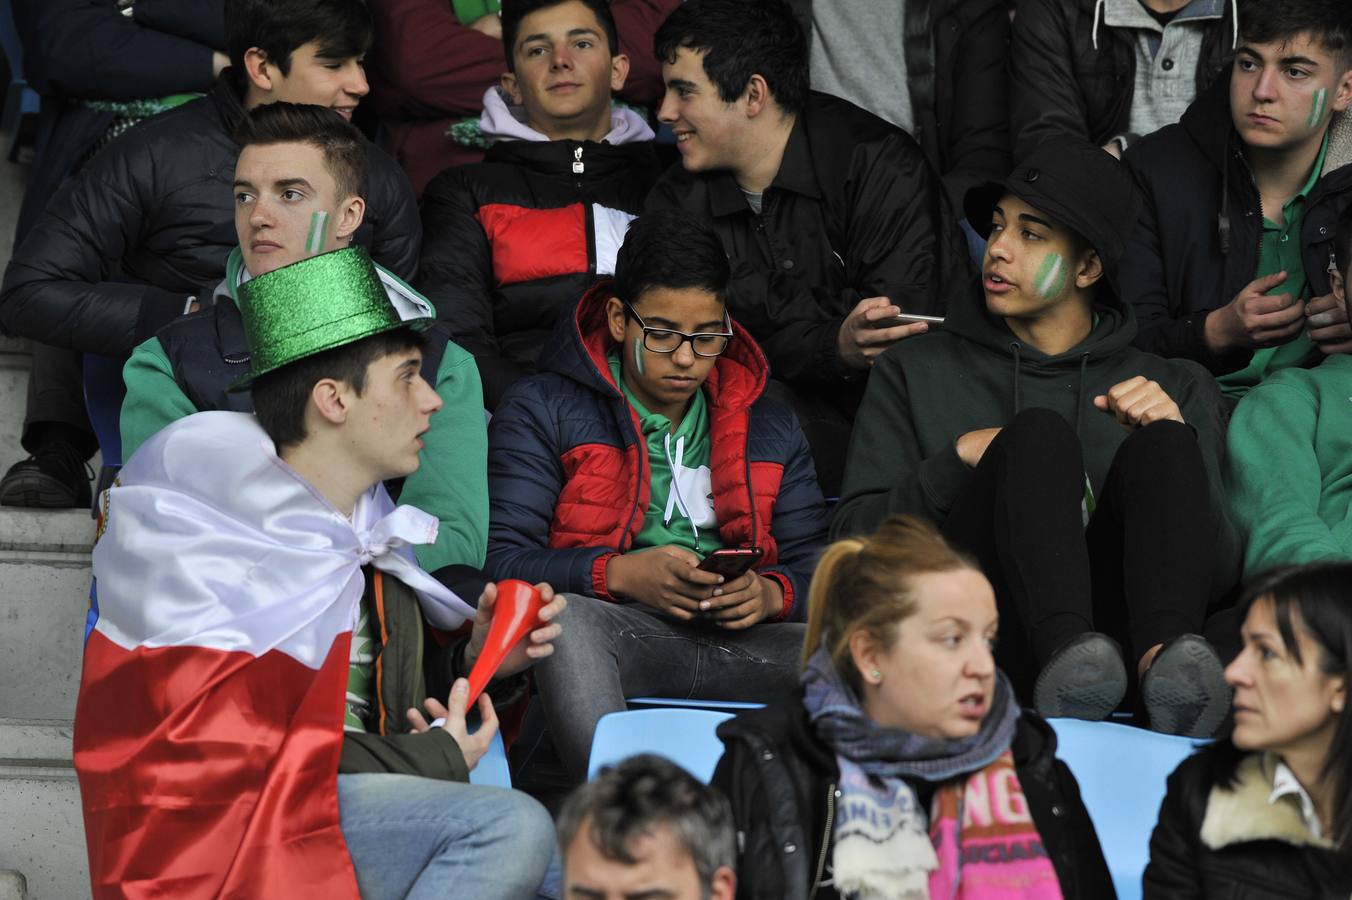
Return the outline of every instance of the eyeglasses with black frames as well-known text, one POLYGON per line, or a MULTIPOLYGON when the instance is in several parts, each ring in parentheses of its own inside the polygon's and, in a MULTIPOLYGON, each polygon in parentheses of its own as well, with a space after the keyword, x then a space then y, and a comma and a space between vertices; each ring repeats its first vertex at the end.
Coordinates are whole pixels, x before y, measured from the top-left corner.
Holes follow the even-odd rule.
POLYGON ((686 333, 671 329, 648 326, 641 317, 627 301, 622 301, 627 314, 633 317, 643 330, 643 345, 647 350, 657 353, 668 354, 673 353, 684 343, 688 341, 693 351, 697 356, 709 358, 717 357, 726 351, 732 336, 730 321, 725 313, 726 332, 712 332, 686 333))

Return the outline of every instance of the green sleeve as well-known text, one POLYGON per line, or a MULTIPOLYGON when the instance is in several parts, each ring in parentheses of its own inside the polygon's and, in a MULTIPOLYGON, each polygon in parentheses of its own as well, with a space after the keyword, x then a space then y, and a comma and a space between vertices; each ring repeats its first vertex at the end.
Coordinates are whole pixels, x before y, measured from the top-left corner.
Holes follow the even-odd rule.
POLYGON ((430 428, 425 436, 419 469, 406 479, 399 501, 438 517, 440 525, 436 543, 415 548, 418 563, 431 573, 445 566, 458 564, 482 568, 485 560, 488 523, 487 454, 487 432, 480 377, 473 357, 453 342, 448 342, 438 370, 436 388, 444 407, 432 416, 430 428))
POLYGON ((384 736, 361 732, 344 732, 338 772, 345 774, 381 773, 410 775, 459 782, 468 782, 469 770, 459 745, 443 728, 434 728, 425 733, 384 736))
POLYGON ((1321 472, 1314 445, 1317 408, 1314 396, 1286 384, 1267 383, 1252 390, 1236 409, 1229 426, 1226 477, 1233 514, 1248 536, 1244 562, 1245 576, 1279 564, 1301 564, 1320 560, 1346 558, 1351 549, 1340 545, 1318 513, 1321 488, 1321 472))
POLYGON ((151 337, 136 347, 124 367, 123 376, 127 391, 121 410, 119 423, 124 461, 128 459, 140 445, 168 424, 198 411, 179 387, 170 362, 158 338, 151 337))

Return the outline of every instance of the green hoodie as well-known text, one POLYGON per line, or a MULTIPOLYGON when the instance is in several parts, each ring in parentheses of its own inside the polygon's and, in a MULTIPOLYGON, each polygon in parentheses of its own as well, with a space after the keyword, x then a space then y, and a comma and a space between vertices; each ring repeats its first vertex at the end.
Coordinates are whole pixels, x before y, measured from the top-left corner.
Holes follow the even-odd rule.
MULTIPOLYGON (((434 514, 441 522, 436 543, 415 548, 418 563, 429 572, 454 563, 482 568, 486 552, 488 516, 487 475, 487 439, 480 378, 472 355, 448 340, 438 370, 434 387, 444 405, 431 419, 417 471, 406 478, 398 501, 434 514)), ((127 390, 120 416, 123 459, 129 459, 140 444, 173 421, 199 411, 180 386, 174 368, 158 338, 153 337, 136 347, 122 371, 127 390)), ((227 258, 226 277, 214 292, 215 303, 238 302, 237 288, 247 277, 238 247, 227 258)), ((377 270, 387 289, 414 293, 412 288, 378 265, 377 270)))
POLYGON ((1273 566, 1352 558, 1352 357, 1334 354, 1315 369, 1287 369, 1274 374, 1250 392, 1236 408, 1228 432, 1229 455, 1226 476, 1234 518, 1247 535, 1244 565, 1245 577, 1273 566))
POLYGON ((1213 517, 1219 524, 1213 591, 1221 592, 1232 586, 1240 563, 1238 541, 1224 505, 1221 479, 1224 432, 1219 417, 1220 395, 1213 378, 1200 366, 1187 360, 1166 360, 1130 346, 1137 327, 1130 309, 1108 291, 1101 291, 1092 330, 1083 342, 1060 355, 1048 356, 1018 340, 1002 319, 987 313, 982 292, 975 288, 953 299, 942 331, 909 338, 882 355, 873 368, 853 430, 841 498, 832 526, 832 537, 871 532, 890 514, 911 512, 941 523, 973 474, 956 452, 956 438, 972 430, 1004 426, 1018 411, 1039 406, 1059 413, 1075 428, 1080 440, 1086 471, 1094 496, 1100 496, 1110 464, 1128 432, 1111 416, 1093 407, 1093 397, 1138 374, 1156 381, 1173 398, 1198 437, 1209 476, 1213 517))

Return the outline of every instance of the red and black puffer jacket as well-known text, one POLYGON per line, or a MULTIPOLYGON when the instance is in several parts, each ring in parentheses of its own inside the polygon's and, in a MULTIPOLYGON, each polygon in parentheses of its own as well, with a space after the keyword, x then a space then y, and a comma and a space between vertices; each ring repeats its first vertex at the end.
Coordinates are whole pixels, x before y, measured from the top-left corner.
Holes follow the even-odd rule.
MULTIPOLYGON (((504 398, 490 424, 488 463, 490 516, 487 575, 548 582, 557 590, 613 599, 606 587, 605 567, 611 557, 632 550, 650 501, 650 471, 639 419, 611 375, 606 356, 613 343, 605 326, 605 302, 614 292, 609 280, 594 287, 560 323, 540 359, 538 373, 517 382, 504 398)), ((808 582, 825 537, 828 517, 805 439, 792 410, 762 396, 769 373, 764 354, 746 331, 733 322, 735 337, 704 383, 710 414, 712 492, 721 540, 726 547, 759 546, 765 551, 757 571, 780 582, 785 595, 784 620, 804 620, 808 582)))

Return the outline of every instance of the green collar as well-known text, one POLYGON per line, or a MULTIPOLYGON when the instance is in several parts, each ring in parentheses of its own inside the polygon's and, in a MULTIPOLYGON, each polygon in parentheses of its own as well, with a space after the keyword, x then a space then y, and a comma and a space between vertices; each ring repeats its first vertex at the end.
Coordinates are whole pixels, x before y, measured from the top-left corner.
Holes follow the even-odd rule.
MULTIPOLYGON (((607 352, 608 365, 613 378, 630 404, 638 414, 641 427, 645 435, 657 432, 670 432, 672 428, 672 421, 664 415, 650 411, 632 392, 623 377, 621 361, 618 348, 613 348, 607 352)), ((691 437, 704 428, 707 417, 707 403, 702 387, 695 394, 685 415, 674 432, 675 437, 691 437)))

